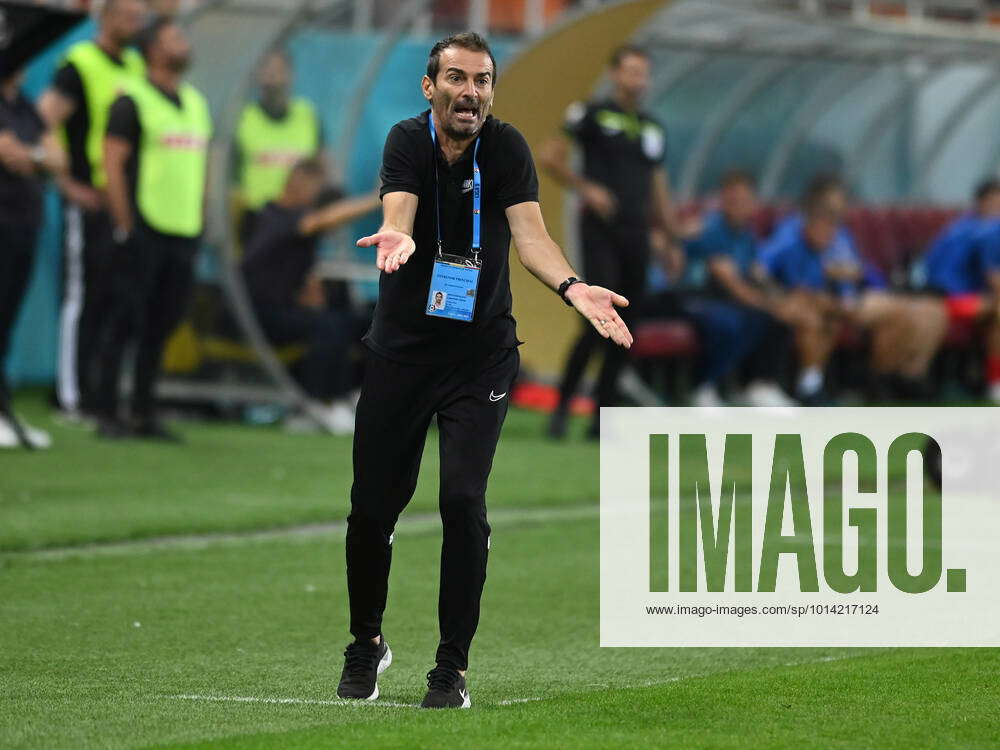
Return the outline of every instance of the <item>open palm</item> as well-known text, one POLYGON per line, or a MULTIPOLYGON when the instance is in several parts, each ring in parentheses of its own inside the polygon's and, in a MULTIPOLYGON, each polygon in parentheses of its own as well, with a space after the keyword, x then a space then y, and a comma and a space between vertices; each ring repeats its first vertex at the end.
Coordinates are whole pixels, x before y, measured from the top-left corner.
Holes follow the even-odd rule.
POLYGON ((610 338, 616 343, 626 348, 630 348, 633 342, 633 337, 626 324, 621 318, 615 308, 628 306, 629 302, 625 297, 603 287, 581 284, 573 284, 567 291, 566 296, 581 315, 589 321, 603 338, 610 338))
POLYGON ((378 269, 388 273, 393 273, 402 265, 406 263, 415 250, 415 243, 411 236, 395 230, 385 230, 359 239, 356 244, 360 247, 369 247, 376 246, 377 250, 376 265, 378 269))

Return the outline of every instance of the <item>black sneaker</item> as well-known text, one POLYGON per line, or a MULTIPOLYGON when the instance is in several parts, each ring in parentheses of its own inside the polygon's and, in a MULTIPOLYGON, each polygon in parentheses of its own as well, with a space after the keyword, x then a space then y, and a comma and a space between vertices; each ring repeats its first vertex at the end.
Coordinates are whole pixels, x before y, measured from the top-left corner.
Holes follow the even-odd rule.
POLYGON ((443 666, 437 666, 427 674, 428 686, 428 691, 421 704, 421 708, 471 708, 471 702, 465 679, 458 671, 452 668, 443 666))
POLYGON ((380 695, 376 678, 390 666, 392 659, 392 654, 384 637, 377 646, 369 641, 360 642, 356 641, 348 645, 345 651, 345 662, 337 692, 338 697, 345 699, 353 699, 374 700, 380 695))
POLYGON ((119 440, 131 438, 135 435, 127 423, 116 417, 101 417, 98 421, 96 431, 96 435, 102 439, 113 440, 119 440))

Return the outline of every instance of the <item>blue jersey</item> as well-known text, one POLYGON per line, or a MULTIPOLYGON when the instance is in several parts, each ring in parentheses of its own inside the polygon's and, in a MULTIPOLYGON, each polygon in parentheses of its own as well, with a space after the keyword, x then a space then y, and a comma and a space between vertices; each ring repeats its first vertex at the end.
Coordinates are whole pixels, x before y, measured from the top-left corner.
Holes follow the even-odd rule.
POLYGON ((927 285, 935 290, 951 295, 956 295, 981 292, 986 288, 986 269, 1000 265, 1000 222, 984 219, 973 214, 966 214, 956 219, 941 232, 933 242, 925 257, 927 285))
POLYGON ((750 229, 734 227, 727 222, 722 212, 716 211, 708 215, 705 220, 703 230, 700 236, 690 241, 690 246, 697 252, 698 256, 708 261, 715 257, 730 258, 744 275, 748 272, 757 255, 758 249, 757 239, 750 229))
POLYGON ((845 295, 856 294, 862 287, 879 289, 887 287, 886 279, 873 264, 862 257, 851 233, 846 227, 841 226, 830 246, 821 250, 811 249, 805 239, 803 227, 804 222, 801 214, 793 214, 781 222, 759 254, 759 261, 768 274, 785 286, 815 289, 830 289, 845 295), (861 281, 856 283, 843 282, 833 283, 826 277, 825 266, 834 264, 843 265, 848 264, 857 265, 862 271, 861 281))
POLYGON ((794 233, 782 231, 780 227, 778 232, 764 245, 759 254, 759 262, 770 277, 782 285, 791 288, 803 287, 820 290, 826 288, 826 280, 822 262, 822 252, 811 248, 805 240, 800 231, 794 233))

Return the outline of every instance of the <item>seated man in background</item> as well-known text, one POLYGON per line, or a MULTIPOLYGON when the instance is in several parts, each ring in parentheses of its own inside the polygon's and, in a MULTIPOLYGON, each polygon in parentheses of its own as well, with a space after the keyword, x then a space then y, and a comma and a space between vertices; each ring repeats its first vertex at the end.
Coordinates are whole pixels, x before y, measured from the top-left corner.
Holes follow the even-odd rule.
POLYGON ((292 170, 278 199, 265 205, 258 217, 242 262, 244 278, 258 321, 271 342, 277 345, 303 341, 308 350, 296 368, 298 379, 308 395, 325 406, 316 411, 325 415, 324 427, 334 434, 351 434, 354 426, 353 408, 349 398, 349 352, 352 341, 352 323, 348 314, 328 308, 320 279, 310 273, 317 260, 317 246, 322 233, 350 222, 375 209, 379 203, 375 192, 355 199, 341 200, 339 193, 323 205, 317 205, 326 181, 326 172, 320 159, 310 158, 299 162, 292 170))
POLYGON ((701 384, 695 390, 692 401, 695 406, 722 405, 719 386, 735 369, 747 365, 750 381, 742 399, 751 406, 787 406, 794 402, 778 387, 779 369, 786 359, 790 333, 776 316, 771 300, 748 276, 757 255, 758 243, 751 227, 757 208, 754 179, 748 173, 733 170, 722 177, 720 189, 720 209, 707 215, 700 235, 685 244, 690 257, 704 259, 707 271, 706 294, 686 301, 684 308, 698 328, 704 341, 704 367, 701 384))
POLYGON ((1000 296, 998 273, 1000 261, 1000 180, 992 178, 979 184, 975 190, 973 210, 957 218, 937 236, 927 253, 925 261, 928 288, 944 296, 949 318, 959 324, 987 324, 986 377, 989 399, 1000 404, 1000 306, 996 303, 1000 296))
POLYGON ((871 361, 875 385, 881 390, 888 385, 904 397, 927 397, 924 376, 946 332, 947 320, 943 304, 930 297, 905 297, 885 290, 885 281, 875 268, 863 261, 848 230, 843 225, 847 209, 847 193, 839 179, 822 176, 813 180, 804 194, 802 215, 787 220, 761 252, 759 272, 779 287, 774 308, 793 325, 801 369, 796 394, 805 405, 819 405, 829 401, 824 391, 824 370, 843 323, 852 323, 872 334, 871 361))

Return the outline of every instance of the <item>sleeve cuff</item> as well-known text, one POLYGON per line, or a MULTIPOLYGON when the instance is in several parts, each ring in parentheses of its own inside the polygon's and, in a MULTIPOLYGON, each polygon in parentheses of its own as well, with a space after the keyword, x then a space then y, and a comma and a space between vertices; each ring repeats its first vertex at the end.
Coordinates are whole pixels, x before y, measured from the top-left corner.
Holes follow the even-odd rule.
POLYGON ((384 197, 386 194, 394 192, 406 192, 419 196, 420 190, 420 186, 415 184, 395 183, 383 183, 379 192, 380 199, 384 197))
POLYGON ((518 204, 528 202, 539 202, 538 192, 534 192, 532 193, 523 193, 504 197, 500 200, 505 209, 518 204))

